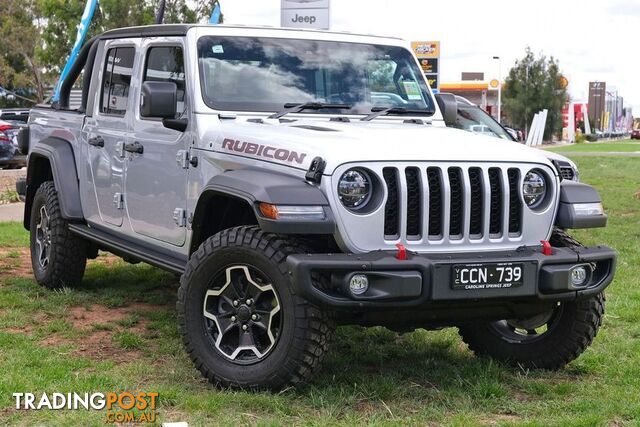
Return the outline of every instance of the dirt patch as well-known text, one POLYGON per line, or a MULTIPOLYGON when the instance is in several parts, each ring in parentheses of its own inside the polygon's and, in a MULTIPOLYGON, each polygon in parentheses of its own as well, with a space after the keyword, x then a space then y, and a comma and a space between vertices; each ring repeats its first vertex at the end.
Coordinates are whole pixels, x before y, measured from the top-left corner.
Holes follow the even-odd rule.
MULTIPOLYGON (((96 325, 102 325, 112 323, 117 323, 133 313, 144 311, 154 311, 158 310, 159 306, 141 303, 135 303, 124 307, 109 308, 101 305, 95 304, 88 307, 74 307, 70 309, 70 321, 75 328, 82 329, 91 328, 96 325)), ((129 330, 136 329, 141 323, 145 323, 146 319, 141 319, 137 324, 129 328, 129 330)))
MULTIPOLYGON (((31 256, 29 248, 0 248, 0 280, 4 277, 18 277, 33 278, 33 272, 31 264, 31 256)), ((88 267, 95 263, 110 266, 116 264, 120 258, 110 254, 106 254, 98 257, 97 259, 88 261, 88 267)))
POLYGON ((0 248, 0 279, 4 277, 33 277, 33 274, 31 264, 31 257, 29 248, 0 248))
POLYGON ((125 363, 141 359, 141 354, 138 350, 122 349, 115 344, 113 337, 115 331, 106 331, 100 330, 98 331, 93 331, 84 336, 81 341, 64 338, 57 335, 53 335, 41 341, 41 345, 48 346, 71 345, 76 347, 70 354, 80 357, 84 357, 98 361, 110 360, 119 363, 125 363))
POLYGON ((119 347, 113 336, 124 331, 139 336, 147 334, 148 320, 141 316, 134 324, 127 327, 119 324, 132 315, 147 311, 155 311, 164 307, 142 303, 136 303, 125 307, 110 308, 96 304, 86 307, 74 307, 69 310, 68 320, 74 328, 82 332, 82 339, 69 339, 56 334, 52 335, 41 341, 42 345, 48 346, 65 345, 72 345, 76 347, 71 353, 76 356, 86 357, 95 360, 111 360, 118 363, 124 363, 139 359, 143 356, 138 349, 126 349, 119 347))

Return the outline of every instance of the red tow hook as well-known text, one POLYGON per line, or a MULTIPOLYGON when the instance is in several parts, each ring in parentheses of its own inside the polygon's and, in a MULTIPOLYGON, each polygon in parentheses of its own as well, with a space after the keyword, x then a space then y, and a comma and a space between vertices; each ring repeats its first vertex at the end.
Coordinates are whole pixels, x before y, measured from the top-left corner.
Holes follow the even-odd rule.
POLYGON ((403 261, 407 260, 407 253, 406 248, 401 244, 399 242, 396 246, 398 250, 396 257, 398 260, 403 261))
POLYGON ((542 248, 542 254, 546 256, 549 256, 553 254, 552 249, 550 242, 545 240, 541 240, 542 248))

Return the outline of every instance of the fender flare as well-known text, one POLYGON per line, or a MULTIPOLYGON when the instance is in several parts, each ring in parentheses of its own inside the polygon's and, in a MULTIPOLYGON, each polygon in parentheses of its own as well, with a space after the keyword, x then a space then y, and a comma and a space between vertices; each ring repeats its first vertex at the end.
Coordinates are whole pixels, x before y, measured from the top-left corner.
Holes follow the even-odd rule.
POLYGON ((48 160, 50 165, 55 187, 58 195, 62 218, 73 221, 80 221, 84 220, 80 197, 79 184, 73 149, 69 141, 56 137, 46 137, 33 146, 29 155, 27 171, 27 193, 24 217, 25 228, 29 226, 32 202, 37 188, 35 180, 37 173, 34 166, 36 158, 44 158, 48 160))
POLYGON ((264 231, 285 234, 333 234, 335 230, 335 222, 327 199, 321 190, 303 179, 279 173, 250 169, 227 171, 212 178, 203 189, 200 197, 207 192, 211 192, 231 196, 246 201, 253 210, 260 226, 264 231), (274 220, 264 217, 261 213, 259 207, 260 201, 276 205, 290 205, 323 206, 325 213, 325 219, 314 221, 292 221, 274 220))
POLYGON ((573 205, 584 204, 601 204, 602 200, 597 190, 593 187, 589 185, 569 180, 563 180, 560 185, 560 195, 558 211, 556 216, 555 225, 561 228, 575 229, 605 227, 607 222, 607 215, 603 213, 599 214, 577 215, 573 205))

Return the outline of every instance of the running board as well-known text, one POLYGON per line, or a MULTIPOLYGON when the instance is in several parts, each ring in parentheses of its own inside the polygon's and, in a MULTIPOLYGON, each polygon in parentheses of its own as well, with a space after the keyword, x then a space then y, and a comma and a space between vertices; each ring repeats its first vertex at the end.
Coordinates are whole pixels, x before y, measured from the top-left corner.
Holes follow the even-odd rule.
POLYGON ((140 261, 171 272, 180 274, 184 273, 186 265, 186 261, 157 251, 126 240, 115 237, 107 233, 88 226, 83 224, 69 224, 68 227, 71 232, 91 241, 120 256, 125 255, 140 261))

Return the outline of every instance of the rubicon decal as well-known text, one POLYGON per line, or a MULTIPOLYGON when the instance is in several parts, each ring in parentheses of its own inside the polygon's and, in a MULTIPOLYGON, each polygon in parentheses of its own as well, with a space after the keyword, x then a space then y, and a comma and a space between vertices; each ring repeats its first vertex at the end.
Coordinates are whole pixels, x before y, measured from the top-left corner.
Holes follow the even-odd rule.
POLYGON ((222 149, 229 151, 238 152, 265 158, 272 159, 294 163, 302 164, 307 156, 307 154, 267 145, 263 145, 225 138, 222 144, 222 149))

